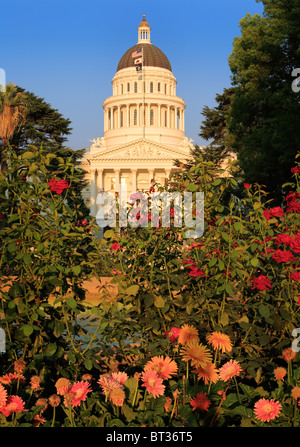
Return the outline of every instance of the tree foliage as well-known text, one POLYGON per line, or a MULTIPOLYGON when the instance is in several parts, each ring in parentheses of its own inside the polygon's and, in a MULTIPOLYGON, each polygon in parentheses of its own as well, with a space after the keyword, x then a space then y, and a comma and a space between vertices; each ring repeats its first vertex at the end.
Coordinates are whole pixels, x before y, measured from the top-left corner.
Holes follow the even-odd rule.
POLYGON ((240 22, 241 36, 235 38, 232 53, 229 58, 229 63, 232 74, 232 81, 236 91, 233 96, 227 125, 232 138, 232 148, 237 152, 240 165, 244 172, 246 180, 250 182, 258 182, 265 185, 270 193, 280 201, 282 196, 282 190, 281 185, 288 180, 294 159, 300 148, 300 115, 299 96, 292 90, 291 86, 293 79, 291 75, 293 69, 300 66, 300 35, 299 31, 300 9, 299 0, 283 1, 263 0, 265 8, 263 16, 247 14, 240 22))

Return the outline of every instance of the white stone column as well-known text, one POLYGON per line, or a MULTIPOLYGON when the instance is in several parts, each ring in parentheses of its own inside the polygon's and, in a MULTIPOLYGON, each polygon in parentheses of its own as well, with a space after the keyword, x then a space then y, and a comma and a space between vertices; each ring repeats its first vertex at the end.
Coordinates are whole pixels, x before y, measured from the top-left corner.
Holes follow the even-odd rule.
POLYGON ((151 180, 154 179, 154 169, 148 169, 149 175, 149 187, 151 187, 151 180))
POLYGON ((99 193, 99 190, 103 191, 103 169, 97 169, 97 189, 99 193))
POLYGON ((147 107, 148 108, 147 112, 147 116, 146 127, 147 125, 150 126, 151 120, 151 106, 149 103, 147 107), (148 125, 147 123, 148 120, 148 125))
POLYGON ((139 128, 140 124, 140 104, 137 104, 137 125, 139 128))
POLYGON ((114 169, 115 179, 115 188, 117 189, 114 191, 119 193, 119 186, 121 182, 120 175, 120 169, 114 169))
POLYGON ((117 116, 118 128, 122 127, 121 126, 121 117, 120 104, 117 108, 117 116))
POLYGON ((113 130, 114 126, 114 114, 113 107, 111 107, 110 110, 110 129, 113 130))
POLYGON ((158 127, 162 126, 161 125, 161 106, 159 103, 158 108, 158 127))
POLYGON ((91 168, 90 171, 91 178, 90 185, 90 195, 91 193, 90 202, 90 212, 92 216, 96 216, 97 211, 96 206, 96 198, 97 194, 96 185, 96 170, 95 168, 91 168))
POLYGON ((181 130, 183 130, 182 127, 182 110, 180 107, 179 112, 179 130, 183 131, 181 130))
POLYGON ((127 127, 130 127, 130 121, 131 123, 130 116, 130 109, 129 105, 126 106, 127 116, 127 127))
POLYGON ((133 193, 137 192, 137 169, 131 169, 132 183, 132 189, 131 193, 133 193))

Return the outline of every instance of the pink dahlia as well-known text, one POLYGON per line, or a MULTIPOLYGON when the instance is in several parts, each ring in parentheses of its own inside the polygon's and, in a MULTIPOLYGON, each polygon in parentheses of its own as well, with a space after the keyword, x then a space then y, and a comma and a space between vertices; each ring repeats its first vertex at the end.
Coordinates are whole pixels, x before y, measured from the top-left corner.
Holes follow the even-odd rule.
POLYGON ((7 417, 10 416, 11 413, 16 412, 20 412, 24 410, 25 402, 18 396, 12 395, 7 397, 6 404, 0 408, 0 413, 7 417))
POLYGON ((254 409, 254 413, 257 419, 258 419, 264 422, 268 422, 278 417, 281 409, 281 404, 273 399, 269 400, 263 398, 261 399, 255 403, 254 409))
POLYGON ((239 374, 242 370, 238 362, 234 360, 230 360, 221 367, 219 371, 219 375, 221 380, 225 381, 225 382, 229 380, 233 377, 235 376, 239 376, 239 374))
POLYGON ((155 398, 159 396, 164 394, 165 386, 163 385, 163 381, 154 370, 149 370, 145 371, 142 375, 142 382, 143 380, 142 386, 146 388, 149 393, 152 393, 153 397, 155 398))
POLYGON ((65 395, 64 403, 68 406, 68 402, 74 407, 80 405, 81 402, 86 400, 87 394, 87 393, 92 391, 89 386, 89 382, 82 381, 76 383, 69 387, 68 391, 65 395))

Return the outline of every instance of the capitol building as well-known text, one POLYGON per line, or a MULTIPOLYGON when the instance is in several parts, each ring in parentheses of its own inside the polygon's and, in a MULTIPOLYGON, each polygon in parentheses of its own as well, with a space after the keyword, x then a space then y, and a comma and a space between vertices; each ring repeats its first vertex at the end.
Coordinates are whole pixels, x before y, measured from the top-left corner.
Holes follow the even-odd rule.
POLYGON ((82 160, 82 167, 85 171, 89 186, 84 192, 84 198, 90 209, 91 215, 96 216, 97 212, 97 203, 96 198, 100 191, 119 192, 119 185, 126 185, 129 194, 138 191, 148 191, 152 182, 163 185, 165 181, 176 168, 173 163, 175 159, 184 162, 190 158, 190 150, 193 146, 190 139, 185 136, 185 111, 186 105, 183 99, 176 95, 176 79, 172 71, 171 65, 166 55, 157 47, 151 43, 150 27, 144 16, 138 28, 138 42, 124 53, 118 64, 116 73, 112 80, 112 96, 106 98, 103 104, 104 118, 104 134, 91 140, 92 144, 82 160))

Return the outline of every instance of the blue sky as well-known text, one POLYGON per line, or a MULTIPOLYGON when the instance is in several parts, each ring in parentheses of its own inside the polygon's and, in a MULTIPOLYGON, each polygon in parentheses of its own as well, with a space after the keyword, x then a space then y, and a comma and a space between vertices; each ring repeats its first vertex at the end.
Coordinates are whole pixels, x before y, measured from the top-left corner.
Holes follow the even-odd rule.
POLYGON ((201 111, 205 105, 215 106, 215 95, 230 85, 230 71, 228 65, 228 57, 231 52, 234 37, 240 35, 239 21, 248 11, 251 15, 263 12, 262 4, 252 0, 159 0, 144 1, 130 0, 126 1, 78 0, 15 0, 11 2, 3 2, 1 6, 0 50, 0 67, 6 71, 6 82, 12 82, 44 99, 72 122, 73 131, 69 139, 69 146, 76 150, 90 145, 89 140, 103 135, 103 101, 112 94, 111 82, 120 59, 124 52, 137 42, 137 29, 144 13, 151 27, 151 41, 167 55, 177 82, 177 94, 186 101, 186 135, 198 144, 206 144, 198 135, 202 119, 201 111))

